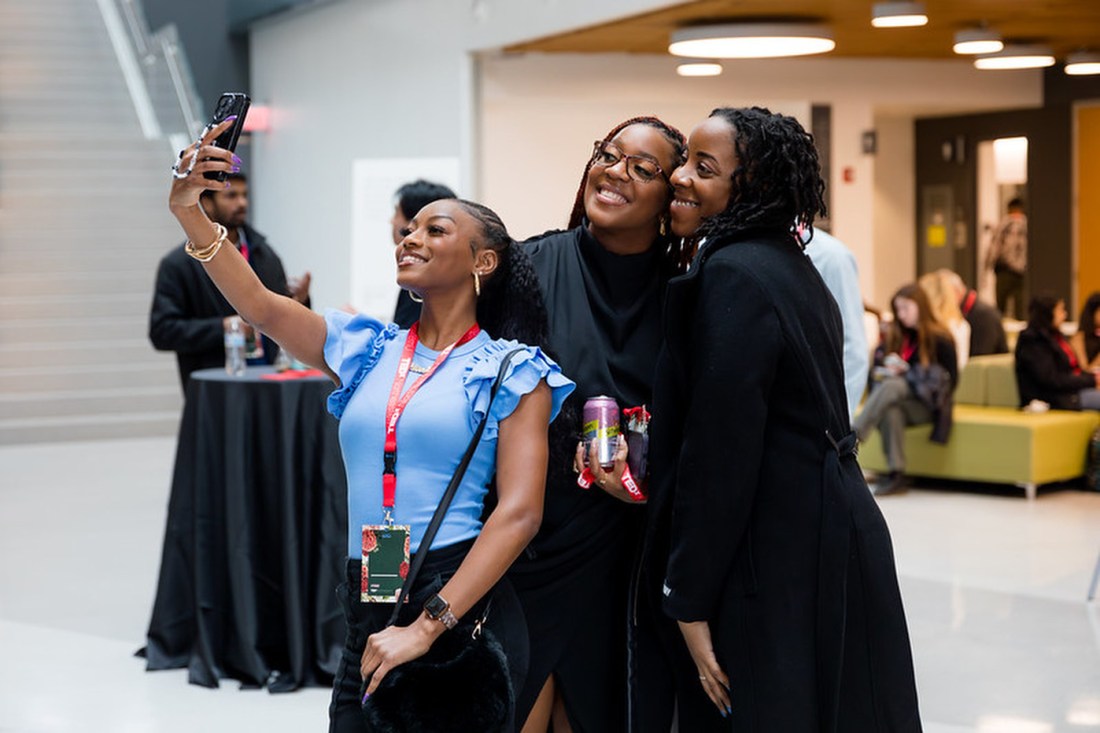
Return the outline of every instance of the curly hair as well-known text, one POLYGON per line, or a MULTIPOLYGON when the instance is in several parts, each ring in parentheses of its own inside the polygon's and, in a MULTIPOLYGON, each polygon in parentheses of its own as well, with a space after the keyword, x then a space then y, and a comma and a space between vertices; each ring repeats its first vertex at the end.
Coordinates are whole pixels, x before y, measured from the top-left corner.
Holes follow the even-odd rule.
MULTIPOLYGON (((483 280, 477 307, 477 320, 480 326, 494 338, 513 339, 529 346, 536 346, 552 358, 556 358, 550 346, 548 314, 541 293, 538 277, 526 252, 514 242, 499 216, 486 206, 463 199, 454 200, 481 225, 481 239, 471 244, 473 250, 488 248, 498 253, 499 263, 493 274, 483 280)), ((571 465, 576 439, 576 417, 570 409, 564 408, 549 428, 549 467, 551 480, 560 481, 571 465)))
POLYGON ((732 175, 732 192, 726 209, 703 222, 698 236, 714 235, 727 230, 761 226, 785 228, 802 246, 812 239, 814 218, 826 213, 824 198, 825 184, 821 177, 819 158, 811 135, 792 117, 772 112, 765 108, 722 108, 714 109, 709 116, 721 118, 732 127, 737 163, 732 175), (801 228, 810 234, 804 241, 796 235, 801 228))
MULTIPOLYGON (((654 116, 639 116, 625 120, 611 129, 602 139, 602 143, 610 142, 623 130, 634 125, 645 125, 657 130, 672 144, 674 151, 674 167, 679 165, 686 159, 687 145, 686 136, 676 128, 654 116)), ((595 158, 591 156, 585 166, 569 217, 567 228, 572 229, 578 227, 584 222, 586 213, 584 203, 588 177, 595 158)), ((683 271, 691 258, 684 255, 684 245, 680 240, 665 236, 662 244, 667 265, 671 266, 673 271, 683 271)), ((668 214, 666 209, 661 218, 661 227, 662 235, 668 228, 668 214)), ((665 171, 666 176, 671 175, 672 171, 665 171)))

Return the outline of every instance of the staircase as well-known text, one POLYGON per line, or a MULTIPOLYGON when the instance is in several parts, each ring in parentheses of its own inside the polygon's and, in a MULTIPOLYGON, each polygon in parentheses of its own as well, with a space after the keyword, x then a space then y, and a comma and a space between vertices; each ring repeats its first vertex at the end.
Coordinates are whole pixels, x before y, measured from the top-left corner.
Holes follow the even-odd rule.
POLYGON ((183 236, 166 209, 170 149, 164 140, 145 140, 96 0, 0 0, 0 444, 175 434, 182 402, 173 353, 155 353, 147 338, 147 322, 157 262, 183 236))

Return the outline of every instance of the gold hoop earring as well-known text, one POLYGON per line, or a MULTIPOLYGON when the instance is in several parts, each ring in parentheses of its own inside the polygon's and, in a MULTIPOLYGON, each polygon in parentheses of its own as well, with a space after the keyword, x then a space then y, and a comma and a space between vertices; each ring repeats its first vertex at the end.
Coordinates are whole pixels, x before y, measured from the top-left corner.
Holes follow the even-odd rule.
POLYGON ((406 291, 409 295, 410 299, 417 303, 424 303, 423 298, 418 295, 412 291, 406 291))
POLYGON ((478 271, 474 271, 473 274, 475 286, 475 293, 476 297, 480 297, 481 293, 480 279, 478 271))

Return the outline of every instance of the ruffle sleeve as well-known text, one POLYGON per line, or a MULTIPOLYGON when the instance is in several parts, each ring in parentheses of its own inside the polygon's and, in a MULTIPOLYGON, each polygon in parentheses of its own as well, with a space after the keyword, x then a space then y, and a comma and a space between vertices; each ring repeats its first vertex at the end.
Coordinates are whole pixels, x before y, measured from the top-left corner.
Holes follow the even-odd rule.
POLYGON ((361 314, 355 315, 329 308, 324 314, 327 332, 324 347, 325 364, 339 377, 341 385, 329 395, 327 405, 329 412, 339 419, 355 390, 366 375, 375 365, 383 352, 386 342, 396 337, 399 328, 394 324, 386 324, 361 314))
POLYGON ((550 421, 556 417, 564 400, 575 389, 575 384, 563 374, 559 366, 538 348, 525 346, 516 341, 497 340, 488 343, 484 348, 472 356, 464 372, 463 386, 471 408, 471 426, 473 430, 485 415, 490 402, 491 391, 505 356, 514 350, 520 349, 512 358, 492 406, 483 436, 487 440, 496 440, 499 422, 507 417, 514 411, 522 397, 534 390, 541 380, 545 380, 551 389, 552 399, 550 421))

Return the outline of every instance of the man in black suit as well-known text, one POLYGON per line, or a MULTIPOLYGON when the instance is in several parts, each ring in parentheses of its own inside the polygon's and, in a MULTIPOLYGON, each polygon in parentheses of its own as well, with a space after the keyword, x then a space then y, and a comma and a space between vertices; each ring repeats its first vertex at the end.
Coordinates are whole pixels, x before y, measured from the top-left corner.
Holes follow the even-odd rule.
MULTIPOLYGON (((176 352, 182 386, 185 392, 191 373, 195 370, 223 366, 225 359, 223 334, 237 314, 204 273, 201 264, 185 254, 182 244, 172 249, 162 260, 158 268, 149 324, 149 337, 155 349, 176 352)), ((243 172, 228 175, 225 191, 203 192, 202 204, 210 219, 228 228, 228 240, 237 247, 265 286, 309 305, 310 272, 288 282, 281 261, 264 237, 246 223, 248 211, 248 182, 243 172)), ((258 345, 254 350, 257 358, 272 364, 279 348, 269 338, 252 338, 258 345)), ((253 335, 247 323, 241 322, 247 337, 253 335)))

